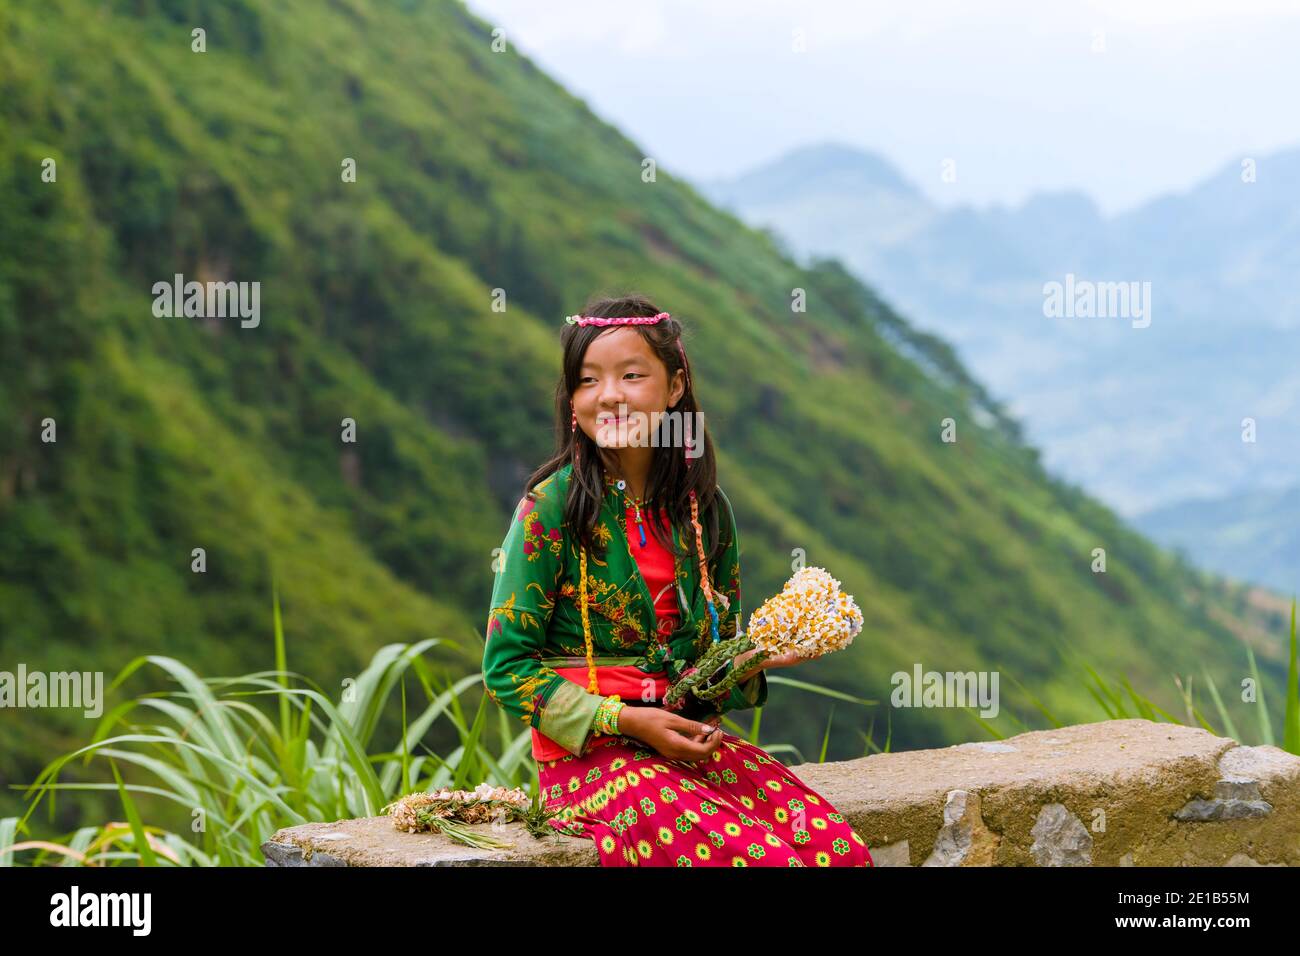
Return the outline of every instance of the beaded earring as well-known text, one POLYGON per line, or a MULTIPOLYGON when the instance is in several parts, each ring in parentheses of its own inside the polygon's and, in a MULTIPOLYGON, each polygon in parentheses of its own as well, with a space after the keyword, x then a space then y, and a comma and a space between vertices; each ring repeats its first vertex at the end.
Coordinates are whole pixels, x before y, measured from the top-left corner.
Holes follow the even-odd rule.
MULTIPOLYGON (((685 389, 683 393, 683 399, 686 392, 690 390, 690 372, 687 357, 679 334, 676 343, 681 359, 685 380, 685 389)), ((683 429, 684 445, 684 456, 688 470, 692 462, 690 452, 694 448, 695 436, 690 433, 689 426, 683 429)))
POLYGON ((579 465, 579 451, 578 440, 576 434, 577 428, 576 409, 571 400, 571 438, 575 472, 579 465))

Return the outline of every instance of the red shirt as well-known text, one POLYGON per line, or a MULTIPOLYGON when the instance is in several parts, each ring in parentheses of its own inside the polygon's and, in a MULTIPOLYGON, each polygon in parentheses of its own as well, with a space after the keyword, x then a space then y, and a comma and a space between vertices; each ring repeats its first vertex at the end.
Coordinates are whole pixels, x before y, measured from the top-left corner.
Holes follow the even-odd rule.
MULTIPOLYGON (((647 525, 645 529, 646 545, 642 548, 635 520, 635 508, 628 507, 627 514, 629 545, 638 567, 648 587, 654 604, 660 638, 664 642, 680 624, 680 611, 677 598, 676 566, 672 553, 658 542, 647 525)), ((665 511, 661 508, 660 517, 661 526, 671 538, 665 511)))
MULTIPOLYGON (((680 611, 677 599, 676 569, 673 554, 657 541, 647 522, 645 529, 646 545, 641 547, 633 506, 628 506, 626 513, 628 544, 638 568, 648 587, 654 604, 660 638, 665 641, 680 624, 680 611)), ((668 688, 665 671, 649 674, 632 665, 596 666, 598 691, 603 696, 618 694, 621 698, 639 697, 646 677, 655 677, 657 699, 661 699, 668 688)), ((533 728, 533 756, 535 760, 554 760, 572 753, 533 728)), ((555 668, 556 673, 587 688, 590 675, 587 666, 577 668, 555 668)), ((671 538, 665 509, 660 509, 660 523, 671 538)), ((643 520, 649 517, 643 511, 643 520)))

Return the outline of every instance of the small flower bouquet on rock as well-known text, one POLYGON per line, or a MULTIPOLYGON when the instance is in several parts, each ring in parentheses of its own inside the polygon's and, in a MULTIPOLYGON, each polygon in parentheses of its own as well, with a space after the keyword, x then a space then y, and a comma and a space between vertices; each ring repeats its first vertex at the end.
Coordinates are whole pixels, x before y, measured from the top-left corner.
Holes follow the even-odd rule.
POLYGON ((503 849, 514 845, 482 832, 468 829, 466 824, 522 821, 533 835, 539 837, 551 830, 544 821, 555 814, 548 813, 537 800, 532 799, 520 788, 509 789, 482 783, 472 791, 443 789, 438 791, 413 792, 384 807, 380 814, 389 814, 396 829, 408 832, 436 831, 472 847, 487 849, 503 849))
POLYGON ((764 660, 793 652, 801 657, 814 658, 845 648, 861 630, 864 618, 853 597, 841 591, 840 582, 819 566, 799 569, 788 581, 780 593, 768 599, 750 616, 748 632, 715 644, 689 668, 667 692, 664 702, 668 709, 682 711, 689 715, 720 709, 718 704, 728 697, 733 687, 749 679, 764 660), (757 648, 738 674, 732 667, 734 657, 757 648))

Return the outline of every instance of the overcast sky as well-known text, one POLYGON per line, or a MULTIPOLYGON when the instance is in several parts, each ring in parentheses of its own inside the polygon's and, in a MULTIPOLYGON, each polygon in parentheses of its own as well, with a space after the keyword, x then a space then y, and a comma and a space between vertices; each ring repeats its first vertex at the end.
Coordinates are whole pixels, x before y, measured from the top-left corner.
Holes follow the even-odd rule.
POLYGON ((821 0, 467 0, 471 11, 504 30, 507 39, 674 173, 692 179, 729 175, 803 145, 835 140, 879 152, 937 203, 1017 203, 1035 191, 1068 188, 1084 190, 1110 215, 1160 194, 1185 189, 1227 163, 1300 145, 1300 112, 1293 98, 1300 85, 1300 2, 1272 0, 1009 0, 1003 3, 917 0, 887 4, 821 0), (946 160, 955 162, 956 182, 943 181, 946 160))

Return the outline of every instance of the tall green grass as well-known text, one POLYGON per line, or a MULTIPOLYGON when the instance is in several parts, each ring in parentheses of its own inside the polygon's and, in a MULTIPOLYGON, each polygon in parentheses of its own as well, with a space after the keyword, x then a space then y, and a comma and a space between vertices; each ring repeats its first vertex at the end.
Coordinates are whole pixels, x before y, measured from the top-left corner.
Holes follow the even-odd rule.
MULTIPOLYGON (((477 709, 471 715, 461 708, 461 695, 482 686, 481 673, 439 682, 423 655, 441 642, 437 639, 382 647, 337 704, 306 676, 290 671, 277 591, 272 592, 275 669, 233 678, 203 678, 171 656, 148 655, 131 660, 111 682, 110 693, 143 668, 156 668, 176 683, 178 690, 144 694, 118 704, 102 716, 88 744, 49 763, 25 790, 29 805, 24 816, 0 819, 0 865, 138 865, 263 866, 260 846, 280 828, 308 822, 372 816, 399 797, 418 790, 474 788, 480 782, 523 789, 536 797, 536 767, 531 758, 531 735, 479 692, 477 709), (57 840, 18 839, 31 831, 28 822, 46 798, 51 814, 62 791, 116 790, 126 819, 82 828, 57 840), (145 824, 138 800, 146 798, 175 806, 170 815, 189 820, 188 834, 145 824), (107 761, 113 783, 60 781, 70 768, 88 766, 92 760, 107 761), (439 721, 453 728, 458 745, 443 757, 421 742, 439 721), (376 750, 374 737, 386 707, 399 706, 401 734, 376 750), (412 714, 406 688, 411 679, 420 686, 422 701, 412 714), (118 765, 132 770, 126 781, 118 765)), ((771 681, 857 703, 874 703, 800 681, 772 676, 771 681)), ((757 743, 762 711, 755 711, 747 738, 757 743)), ((799 754, 795 747, 777 744, 767 750, 799 754)), ((740 736, 746 733, 730 719, 723 719, 740 736)))
MULTIPOLYGON (((1202 669, 1204 683, 1218 719, 1218 725, 1211 722, 1196 701, 1193 676, 1189 676, 1186 682, 1177 674, 1173 680, 1183 704, 1185 721, 1170 713, 1134 688, 1126 676, 1108 680, 1087 662, 1079 659, 1077 663, 1085 688, 1107 719, 1128 719, 1137 718, 1200 727, 1217 736, 1225 736, 1247 744, 1207 669, 1202 669)), ((1282 749, 1300 756, 1300 683, 1297 672, 1296 598, 1293 594, 1290 622, 1288 666, 1284 700, 1282 749)), ((1255 743, 1275 746, 1275 737, 1264 694, 1264 688, 1252 649, 1246 647, 1247 661, 1255 697, 1247 703, 1257 724, 1255 743)), ((1010 679, 1053 728, 1064 724, 1031 692, 1015 679, 1010 679)), ((975 708, 965 708, 971 717, 994 738, 1003 740, 1007 736, 978 714, 975 708)), ((1009 718, 1023 730, 1032 730, 1008 711, 1009 718)))

